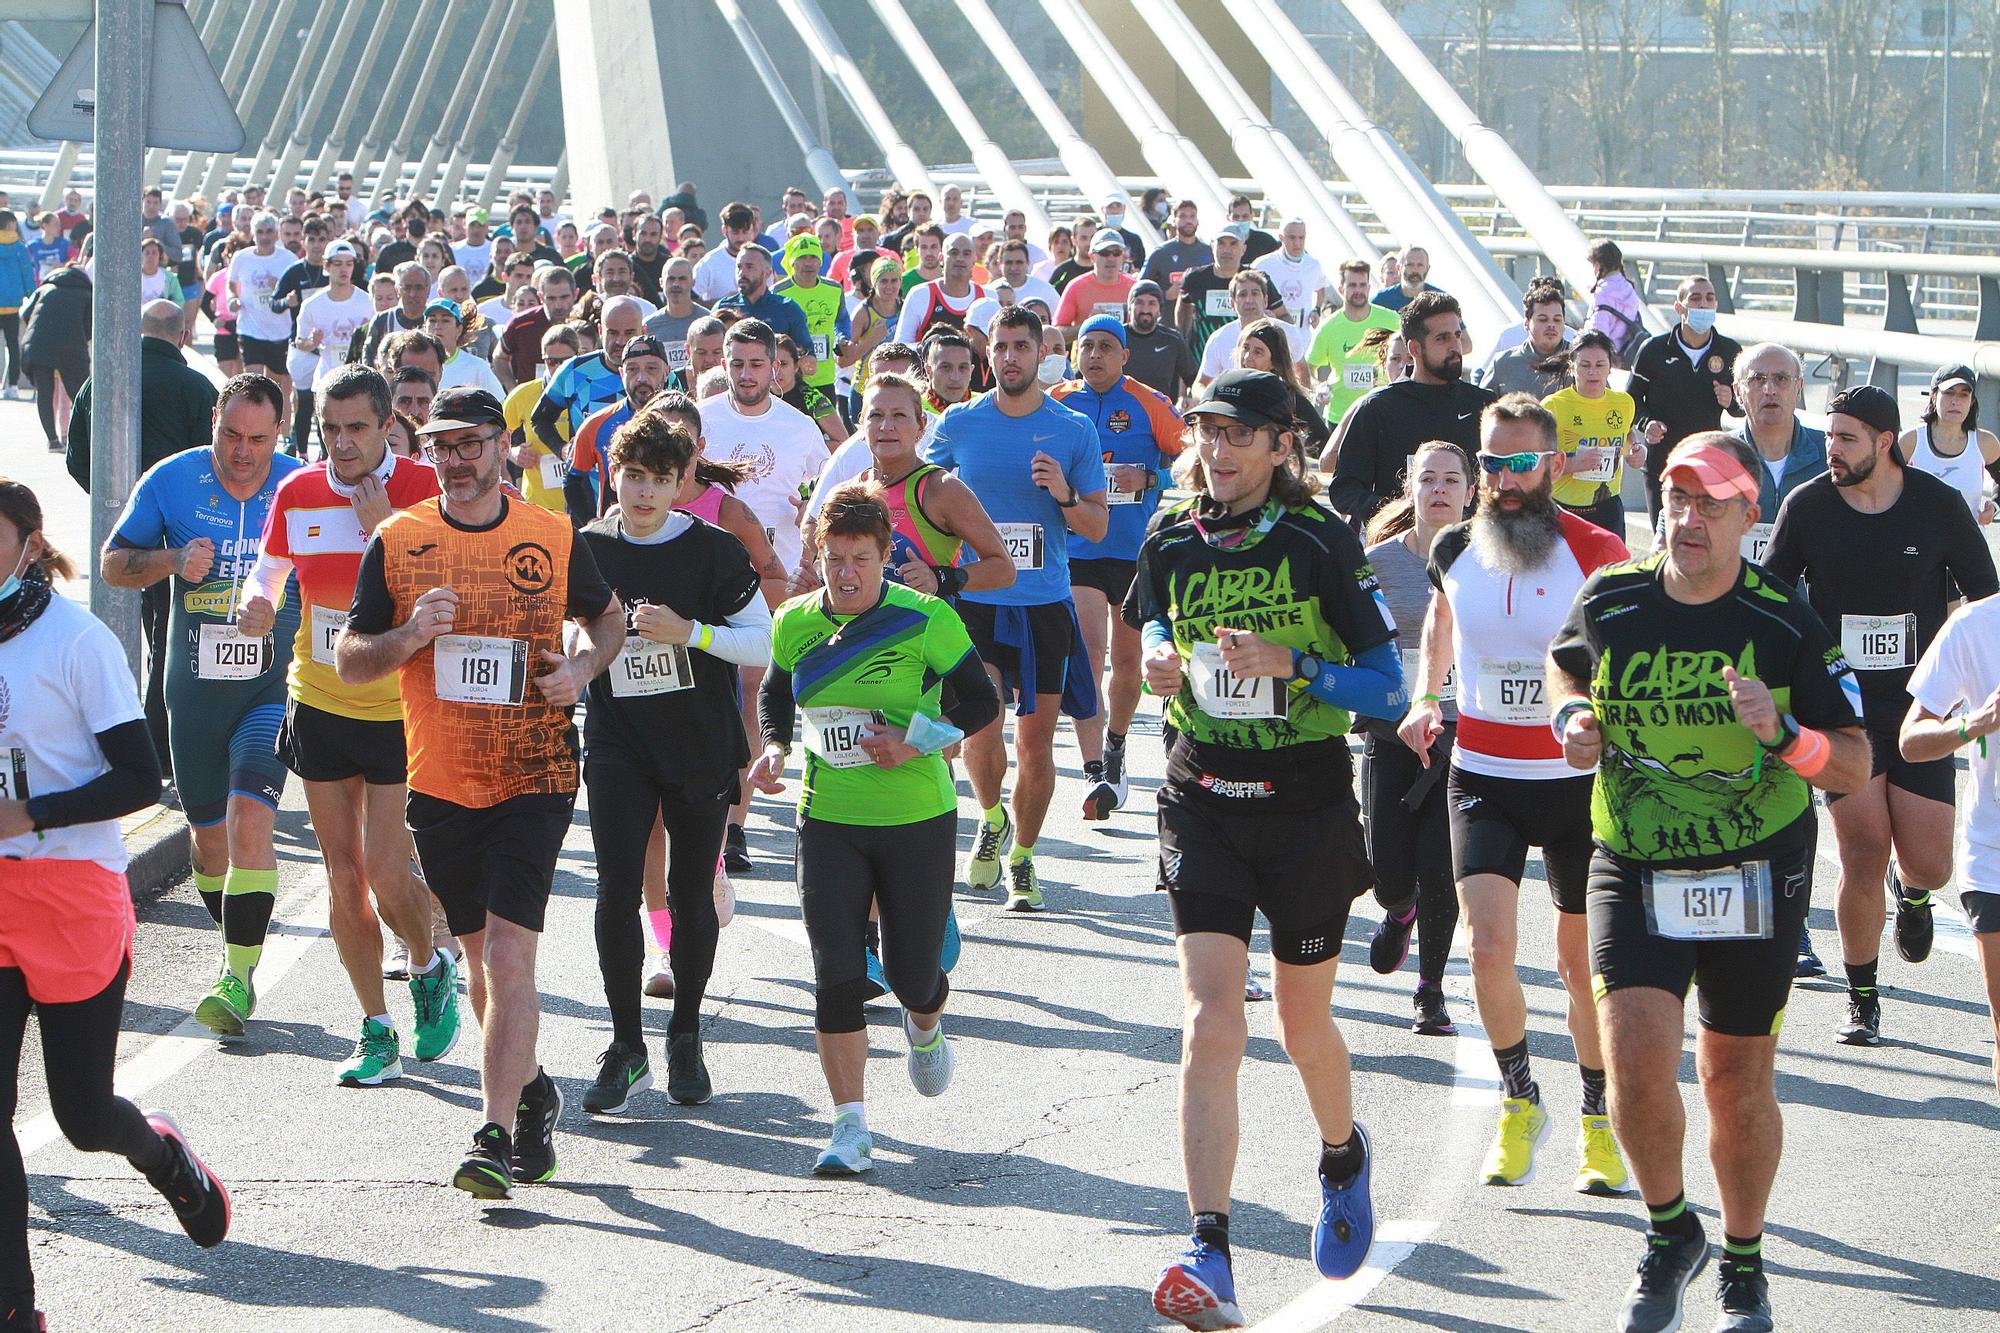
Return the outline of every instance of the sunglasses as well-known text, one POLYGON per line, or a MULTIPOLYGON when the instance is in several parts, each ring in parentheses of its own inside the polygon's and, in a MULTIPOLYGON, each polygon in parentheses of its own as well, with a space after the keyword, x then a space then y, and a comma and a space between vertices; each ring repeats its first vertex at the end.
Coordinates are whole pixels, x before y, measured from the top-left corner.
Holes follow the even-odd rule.
POLYGON ((1552 453, 1539 451, 1506 455, 1478 454, 1477 458, 1486 475, 1498 475, 1504 472, 1524 474, 1534 470, 1552 453))

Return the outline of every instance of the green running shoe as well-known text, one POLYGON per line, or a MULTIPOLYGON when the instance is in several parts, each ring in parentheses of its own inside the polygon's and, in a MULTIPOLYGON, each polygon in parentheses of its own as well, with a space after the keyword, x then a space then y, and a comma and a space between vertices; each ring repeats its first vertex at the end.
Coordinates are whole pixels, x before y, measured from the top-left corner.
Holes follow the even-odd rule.
POLYGON ((1003 809, 1003 822, 997 828, 986 823, 983 816, 977 821, 974 848, 966 867, 966 881, 970 889, 981 891, 991 890, 998 884, 1001 873, 1001 860, 1013 843, 1013 828, 1011 820, 1003 809))
POLYGON ((338 1081, 343 1087, 376 1086, 401 1076, 400 1043, 396 1030, 373 1019, 365 1019, 351 1059, 339 1072, 338 1081))
POLYGON ((460 1018, 456 986, 457 978, 456 964, 448 953, 436 949, 437 964, 429 973, 412 973, 408 983, 413 1003, 415 1032, 412 1050, 417 1060, 427 1063, 441 1059, 453 1049, 460 1034, 460 1018))
POLYGON ((1008 861, 1007 869, 1010 879, 1010 885, 1005 907, 1010 912, 1041 911, 1045 904, 1044 896, 1039 886, 1037 873, 1032 858, 1019 858, 1008 861))
POLYGON ((195 1020, 219 1037, 239 1037, 243 1035, 246 1021, 255 1009, 254 986, 231 972, 224 971, 206 996, 200 1001, 194 1012, 195 1020))

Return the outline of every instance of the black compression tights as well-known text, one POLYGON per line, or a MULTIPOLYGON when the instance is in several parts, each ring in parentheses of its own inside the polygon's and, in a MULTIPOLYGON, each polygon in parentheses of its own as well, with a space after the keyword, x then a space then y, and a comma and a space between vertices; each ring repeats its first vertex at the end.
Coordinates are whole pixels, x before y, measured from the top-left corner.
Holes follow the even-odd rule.
POLYGON ((0 1311, 12 1305, 33 1309, 33 1281, 27 1243, 28 1192, 22 1156, 12 1127, 17 1103, 20 1056, 29 1012, 39 1016, 49 1102, 65 1138, 80 1151, 120 1152, 142 1170, 159 1164, 164 1144, 134 1104, 113 1094, 113 1073, 129 962, 97 996, 73 1003, 45 1005, 31 1001, 21 969, 0 967, 0 1118, 10 1127, 0 1143, 0 1258, 0 1311))
MULTIPOLYGON (((1436 985, 1444 975, 1460 913, 1453 875, 1445 780, 1439 774, 1414 812, 1406 808, 1401 800, 1424 772, 1419 758, 1402 743, 1384 741, 1370 734, 1363 762, 1363 797, 1369 853, 1377 879, 1376 896, 1386 910, 1405 910, 1412 895, 1418 900, 1417 938, 1420 980, 1436 985)), ((1450 744, 1441 738, 1430 754, 1433 766, 1449 764, 1450 744)))

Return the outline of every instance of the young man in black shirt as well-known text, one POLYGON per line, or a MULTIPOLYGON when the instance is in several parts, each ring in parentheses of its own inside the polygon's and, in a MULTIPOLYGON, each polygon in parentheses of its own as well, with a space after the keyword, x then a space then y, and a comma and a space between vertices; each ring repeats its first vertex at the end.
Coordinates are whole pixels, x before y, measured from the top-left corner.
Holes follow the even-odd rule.
POLYGON ((1660 421, 1667 433, 1657 446, 1650 447, 1645 479, 1650 520, 1656 524, 1660 509, 1660 468, 1678 441, 1696 432, 1720 429, 1723 414, 1738 418, 1744 414, 1733 393, 1733 368, 1741 349, 1737 342, 1713 330, 1719 301, 1713 286, 1705 276, 1684 278, 1677 288, 1675 309, 1679 319, 1674 328, 1645 342, 1634 358, 1629 388, 1641 421, 1660 421))

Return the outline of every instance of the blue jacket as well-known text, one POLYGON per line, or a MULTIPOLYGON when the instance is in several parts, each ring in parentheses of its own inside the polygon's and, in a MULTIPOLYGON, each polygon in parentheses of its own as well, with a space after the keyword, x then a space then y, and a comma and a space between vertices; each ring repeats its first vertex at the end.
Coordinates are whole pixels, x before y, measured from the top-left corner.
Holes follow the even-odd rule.
POLYGON ((29 294, 37 285, 36 265, 30 257, 17 229, 8 228, 0 231, 0 312, 12 312, 20 309, 29 294))
MULTIPOLYGON (((1781 472, 1781 480, 1774 482, 1768 466, 1761 466, 1758 473, 1760 485, 1759 506, 1765 523, 1775 522, 1779 504, 1797 488, 1828 470, 1824 430, 1807 426, 1795 418, 1792 441, 1781 472)), ((1755 453, 1758 448, 1751 439, 1749 423, 1746 419, 1733 424, 1729 433, 1749 444, 1755 453)))

